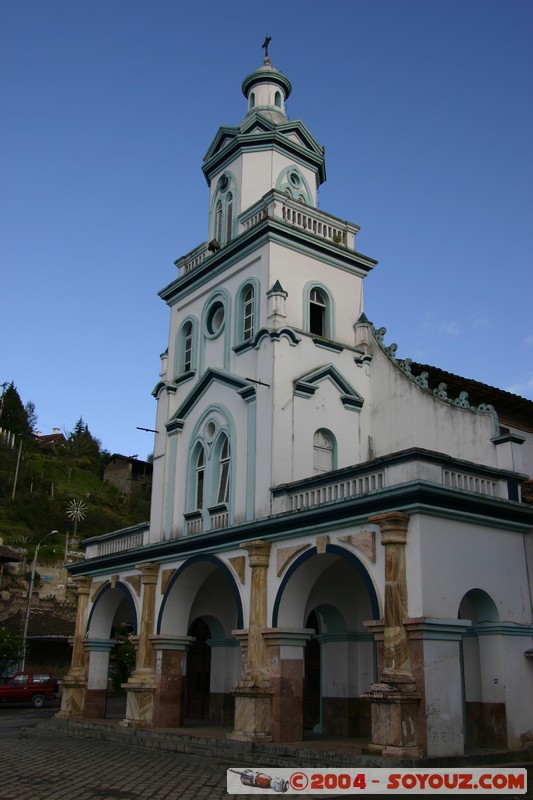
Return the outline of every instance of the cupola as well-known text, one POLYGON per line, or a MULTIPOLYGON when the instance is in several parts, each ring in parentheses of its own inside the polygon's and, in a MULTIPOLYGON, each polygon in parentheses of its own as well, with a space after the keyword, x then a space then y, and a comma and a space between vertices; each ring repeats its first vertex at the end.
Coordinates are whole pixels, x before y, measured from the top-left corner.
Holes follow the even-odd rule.
POLYGON ((262 66, 243 80, 242 90, 248 102, 248 115, 257 111, 275 123, 283 123, 287 121, 285 109, 285 103, 292 90, 291 84, 287 77, 271 65, 270 57, 266 55, 262 66))

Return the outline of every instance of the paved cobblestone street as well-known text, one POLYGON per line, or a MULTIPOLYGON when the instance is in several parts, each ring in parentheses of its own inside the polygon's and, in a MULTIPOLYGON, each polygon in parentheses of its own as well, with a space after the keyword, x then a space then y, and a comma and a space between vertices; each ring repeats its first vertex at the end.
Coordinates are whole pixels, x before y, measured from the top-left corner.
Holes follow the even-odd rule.
MULTIPOLYGON (((23 727, 33 727, 38 716, 34 710, 16 710, 0 709, 0 800, 204 800, 243 800, 260 797, 295 797, 290 794, 230 795, 226 794, 226 770, 236 766, 223 759, 171 752, 107 741, 103 739, 73 738, 51 734, 38 736, 21 733, 23 727)), ((506 798, 513 800, 533 798, 532 770, 528 768, 529 776, 527 795, 489 795, 496 800, 506 798)), ((276 769, 253 764, 253 768, 274 775, 276 769)), ((376 800, 393 797, 393 793, 386 795, 365 795, 376 800)), ((54 713, 52 709, 41 712, 40 720, 54 713)), ((453 794, 457 800, 467 795, 453 794)), ((311 800, 318 796, 305 794, 311 800)), ((414 797, 428 796, 418 794, 414 797)))

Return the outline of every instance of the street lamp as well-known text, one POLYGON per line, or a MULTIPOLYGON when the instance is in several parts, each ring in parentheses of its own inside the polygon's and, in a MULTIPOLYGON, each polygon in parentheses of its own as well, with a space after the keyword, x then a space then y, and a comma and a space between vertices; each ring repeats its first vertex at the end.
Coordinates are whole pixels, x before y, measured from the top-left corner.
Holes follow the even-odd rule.
POLYGON ((31 600, 32 596, 36 570, 37 558, 39 549, 42 543, 50 536, 58 533, 57 529, 52 531, 42 538, 36 545, 31 570, 27 601, 23 634, 21 665, 20 669, 24 672, 26 653, 26 647, 31 600))

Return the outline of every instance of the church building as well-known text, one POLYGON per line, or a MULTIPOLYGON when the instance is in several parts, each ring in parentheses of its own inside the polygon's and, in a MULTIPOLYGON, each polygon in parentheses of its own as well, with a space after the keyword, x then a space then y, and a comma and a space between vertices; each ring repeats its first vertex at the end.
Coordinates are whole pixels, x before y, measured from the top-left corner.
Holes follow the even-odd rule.
POLYGON ((289 119, 285 108, 292 84, 265 56, 263 64, 243 81, 243 122, 218 129, 201 167, 210 190, 206 241, 176 261, 177 275, 159 294, 170 312, 170 334, 154 395, 157 405, 151 521, 87 540, 86 560, 69 568, 78 585, 78 609, 71 670, 66 677, 61 718, 104 718, 110 655, 120 629, 133 632, 137 664, 126 685, 127 703, 123 725, 144 728, 181 727, 186 719, 221 725, 229 738, 244 741, 300 742, 307 734, 367 738, 369 752, 402 758, 458 756, 473 746, 518 750, 533 741, 533 647, 532 640, 533 510, 521 488, 533 472, 533 401, 396 357, 396 344, 385 344, 386 329, 374 327, 363 311, 363 284, 378 262, 357 250, 358 226, 318 209, 317 192, 326 178, 325 151, 302 121, 289 119))

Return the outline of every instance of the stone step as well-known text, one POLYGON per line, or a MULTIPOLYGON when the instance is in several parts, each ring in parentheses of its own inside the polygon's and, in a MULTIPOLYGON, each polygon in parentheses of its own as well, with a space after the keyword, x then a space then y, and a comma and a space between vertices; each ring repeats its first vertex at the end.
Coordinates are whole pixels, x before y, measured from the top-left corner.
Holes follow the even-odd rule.
POLYGON ((95 738, 150 749, 208 757, 217 761, 248 766, 305 767, 334 767, 351 766, 371 768, 417 767, 445 767, 507 765, 531 765, 533 751, 482 751, 459 757, 423 759, 396 759, 364 754, 358 746, 350 746, 350 740, 343 740, 338 750, 332 749, 333 745, 325 740, 306 743, 261 743, 243 742, 226 739, 223 734, 205 736, 164 730, 142 729, 123 727, 116 723, 58 719, 52 718, 30 728, 23 728, 20 735, 24 737, 48 737, 52 735, 62 737, 95 738))

